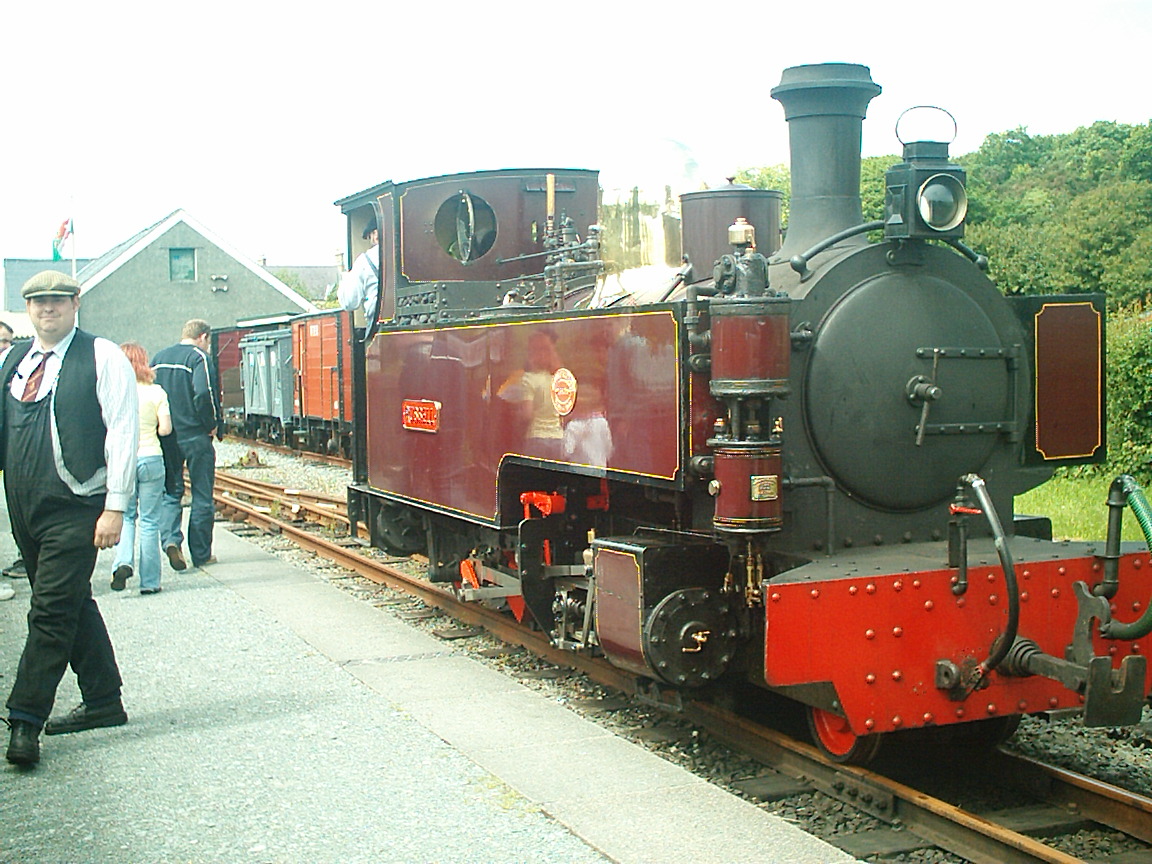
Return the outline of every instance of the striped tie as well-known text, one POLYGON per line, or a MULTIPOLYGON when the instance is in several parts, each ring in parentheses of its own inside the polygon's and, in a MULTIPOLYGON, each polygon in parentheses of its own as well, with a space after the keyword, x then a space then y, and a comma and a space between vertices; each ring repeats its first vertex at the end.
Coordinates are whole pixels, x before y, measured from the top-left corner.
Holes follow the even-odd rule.
POLYGON ((34 369, 30 374, 25 386, 21 399, 26 402, 35 400, 38 394, 41 382, 43 378, 48 358, 52 352, 50 351, 42 354, 39 364, 34 369))

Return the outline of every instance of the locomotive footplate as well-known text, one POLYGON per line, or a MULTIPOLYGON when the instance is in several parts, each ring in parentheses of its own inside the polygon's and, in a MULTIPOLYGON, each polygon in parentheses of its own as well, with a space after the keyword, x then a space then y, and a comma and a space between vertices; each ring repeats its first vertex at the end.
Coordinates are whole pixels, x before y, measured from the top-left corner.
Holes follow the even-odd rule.
POLYGON ((832 711, 845 716, 856 736, 1044 711, 1080 710, 1088 723, 1127 724, 1152 687, 1145 658, 1152 645, 1152 635, 1132 640, 1104 638, 1099 631, 1105 615, 1129 621, 1139 615, 1152 592, 1152 567, 1143 544, 1125 550, 1119 561, 1119 591, 1108 601, 1090 596, 1091 587, 1103 580, 1102 547, 1081 543, 1060 543, 1016 536, 1010 540, 1020 603, 1016 654, 957 698, 956 681, 940 677, 941 667, 961 674, 986 659, 994 642, 1004 633, 1008 616, 1005 576, 991 540, 972 540, 968 547, 968 589, 956 595, 957 569, 948 567, 945 544, 912 544, 851 552, 810 562, 770 581, 765 588, 765 684, 797 693, 818 684, 836 693, 832 711))

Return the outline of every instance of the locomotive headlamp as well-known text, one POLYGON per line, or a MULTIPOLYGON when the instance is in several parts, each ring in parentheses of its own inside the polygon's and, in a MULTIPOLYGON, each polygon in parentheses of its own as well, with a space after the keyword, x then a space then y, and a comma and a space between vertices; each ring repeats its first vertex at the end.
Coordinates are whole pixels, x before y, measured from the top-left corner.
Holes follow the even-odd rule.
POLYGON ((954 174, 934 174, 922 183, 917 193, 917 207, 921 218, 928 227, 938 232, 951 231, 963 222, 967 209, 967 195, 962 182, 954 174))
MULTIPOLYGON (((902 137, 904 161, 886 171, 885 237, 891 239, 959 238, 963 236, 968 204, 964 170, 949 161, 949 145, 947 141, 929 140, 904 141, 902 137)), ((898 138, 900 134, 900 122, 924 105, 903 114, 897 125, 898 138)), ((951 115, 937 109, 929 109, 937 117, 944 116, 951 120, 951 115)))
POLYGON ((891 239, 959 238, 963 236, 968 203, 964 170, 948 161, 948 144, 936 142, 912 142, 904 146, 904 162, 894 166, 886 172, 885 237, 891 239))

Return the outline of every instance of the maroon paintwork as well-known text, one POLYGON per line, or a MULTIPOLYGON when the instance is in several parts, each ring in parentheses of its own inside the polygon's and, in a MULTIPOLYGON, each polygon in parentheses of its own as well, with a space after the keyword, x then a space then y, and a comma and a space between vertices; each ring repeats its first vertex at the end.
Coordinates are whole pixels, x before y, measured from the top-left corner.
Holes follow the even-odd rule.
MULTIPOLYGON (((376 489, 497 524, 502 516, 497 511, 497 483, 502 464, 512 460, 542 460, 581 466, 587 472, 623 472, 641 482, 670 483, 683 479, 680 430, 690 425, 682 396, 679 323, 670 309, 555 315, 532 320, 501 320, 426 329, 381 332, 366 349, 368 481, 376 489), (569 414, 560 417, 553 404, 552 383, 558 369, 568 369, 575 380, 576 397, 569 414)), ((559 375, 557 400, 563 405, 567 376, 559 375)), ((708 402, 701 405, 704 422, 709 422, 708 402)))
POLYGON ((543 258, 500 264, 500 260, 539 252, 546 227, 546 177, 549 172, 555 176, 555 218, 565 215, 573 220, 583 234, 584 227, 595 222, 598 192, 598 174, 594 171, 574 169, 532 170, 513 169, 416 180, 396 186, 400 276, 411 282, 444 281, 495 281, 541 271, 543 258), (477 243, 490 231, 496 233, 487 252, 464 264, 447 253, 446 247, 455 235, 436 220, 443 206, 454 212, 454 204, 464 192, 476 199, 478 212, 486 202, 496 219, 489 225, 477 212, 477 243))
POLYGON ((1102 316, 1089 302, 1045 304, 1035 316, 1036 386, 1036 449, 1046 459, 1093 457, 1102 445, 1103 380, 1098 379, 1089 387, 1068 386, 1070 381, 1083 382, 1086 377, 1082 370, 1103 369, 1103 347, 1102 316))
POLYGON ((752 388, 758 393, 786 390, 790 371, 791 339, 788 302, 758 301, 741 302, 737 300, 712 304, 712 377, 720 385, 713 387, 714 392, 725 392, 730 389, 727 385, 735 385, 735 392, 740 392, 751 382, 760 382, 752 388))

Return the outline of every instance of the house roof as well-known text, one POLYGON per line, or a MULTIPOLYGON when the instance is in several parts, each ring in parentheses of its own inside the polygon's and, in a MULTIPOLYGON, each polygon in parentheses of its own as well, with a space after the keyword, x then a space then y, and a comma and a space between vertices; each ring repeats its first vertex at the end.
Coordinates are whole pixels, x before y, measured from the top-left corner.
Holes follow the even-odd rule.
MULTIPOLYGON (((57 261, 52 259, 32 258, 7 258, 3 260, 4 278, 4 308, 11 307, 13 311, 24 312, 24 303, 20 296, 20 291, 24 283, 35 274, 49 269, 68 274, 72 273, 72 263, 71 259, 57 261)), ((91 259, 82 258, 75 260, 78 273, 91 259)))
POLYGON ((255 262, 249 259, 181 208, 149 226, 90 262, 76 275, 82 286, 81 296, 99 284, 175 225, 184 223, 280 293, 305 313, 317 311, 316 306, 286 285, 279 279, 255 262))

